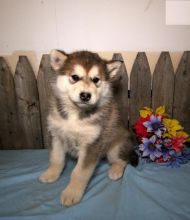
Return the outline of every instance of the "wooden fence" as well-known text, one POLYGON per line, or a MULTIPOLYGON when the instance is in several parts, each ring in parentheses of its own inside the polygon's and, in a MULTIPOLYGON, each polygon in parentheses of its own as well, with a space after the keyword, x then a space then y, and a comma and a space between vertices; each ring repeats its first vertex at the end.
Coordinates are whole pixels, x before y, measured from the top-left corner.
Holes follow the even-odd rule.
MULTIPOLYGON (((43 55, 40 65, 37 80, 26 56, 19 57, 14 77, 11 72, 4 58, 0 56, 0 149, 35 149, 46 148, 50 145, 46 125, 46 119, 48 108, 48 99, 50 90, 48 81, 54 74, 50 66, 50 62, 49 55, 43 55)), ((162 52, 155 67, 153 74, 151 74, 149 65, 145 52, 139 52, 134 62, 130 76, 130 92, 128 86, 128 76, 124 62, 120 70, 121 79, 115 83, 114 88, 115 95, 119 103, 123 119, 125 123, 126 127, 132 128, 139 115, 139 109, 144 106, 153 107, 154 109, 158 106, 165 105, 169 114, 180 121, 184 126, 186 131, 190 133, 190 51, 183 52, 183 54, 175 74, 169 52, 162 52)), ((121 54, 114 54, 112 59, 124 61, 121 54)))

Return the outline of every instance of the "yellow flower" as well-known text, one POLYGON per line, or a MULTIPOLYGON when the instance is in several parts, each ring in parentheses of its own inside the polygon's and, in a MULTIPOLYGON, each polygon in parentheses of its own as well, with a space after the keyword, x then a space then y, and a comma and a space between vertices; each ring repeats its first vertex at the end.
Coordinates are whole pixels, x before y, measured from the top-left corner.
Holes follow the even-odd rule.
POLYGON ((164 137, 175 137, 177 136, 177 132, 181 131, 182 133, 183 128, 180 124, 178 120, 172 119, 163 119, 163 123, 167 129, 167 131, 164 135, 164 137))
POLYGON ((141 110, 140 111, 140 115, 142 118, 146 118, 147 116, 152 114, 153 110, 151 108, 145 107, 141 110))
MULTIPOLYGON (((153 114, 153 109, 146 107, 145 107, 141 110, 140 111, 140 116, 143 118, 145 118, 149 115, 153 114)), ((161 106, 157 108, 155 112, 156 115, 165 116, 169 117, 167 116, 169 115, 165 113, 165 106, 161 106)))
POLYGON ((157 115, 163 116, 167 116, 169 115, 165 113, 165 106, 161 106, 157 108, 155 112, 157 115))
POLYGON ((165 106, 161 106, 157 108, 155 112, 157 113, 155 114, 158 114, 163 115, 161 114, 165 113, 165 106))

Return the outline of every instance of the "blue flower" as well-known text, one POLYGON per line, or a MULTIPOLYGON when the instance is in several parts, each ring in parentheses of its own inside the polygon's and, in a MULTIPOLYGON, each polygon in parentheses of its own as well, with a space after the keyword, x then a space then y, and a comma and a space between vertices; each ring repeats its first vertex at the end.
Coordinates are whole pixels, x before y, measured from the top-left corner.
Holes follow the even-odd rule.
POLYGON ((170 158, 168 163, 167 164, 168 167, 175 168, 180 167, 180 165, 185 163, 189 160, 186 160, 186 159, 181 152, 177 152, 174 150, 170 150, 169 152, 170 158))
POLYGON ((169 157, 170 159, 169 149, 166 147, 162 145, 161 150, 163 158, 164 161, 168 161, 169 157))
POLYGON ((184 158, 184 159, 186 162, 190 161, 190 148, 186 147, 185 147, 182 152, 182 154, 184 158))
POLYGON ((161 137, 162 134, 166 129, 162 123, 161 122, 161 116, 157 116, 151 115, 150 120, 143 123, 143 125, 147 128, 147 132, 152 132, 159 137, 161 137))
POLYGON ((152 137, 148 139, 149 138, 143 138, 142 141, 144 143, 139 146, 140 151, 144 152, 142 154, 143 157, 151 157, 149 158, 153 161, 157 158, 158 158, 162 155, 161 150, 161 146, 163 145, 159 144, 156 144, 156 140, 157 138, 154 134, 152 137))

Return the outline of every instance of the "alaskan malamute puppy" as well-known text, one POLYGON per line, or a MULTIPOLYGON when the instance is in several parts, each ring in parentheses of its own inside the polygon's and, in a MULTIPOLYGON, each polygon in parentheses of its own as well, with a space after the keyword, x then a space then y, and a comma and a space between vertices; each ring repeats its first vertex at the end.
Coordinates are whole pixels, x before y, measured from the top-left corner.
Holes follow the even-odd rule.
POLYGON ((122 177, 125 168, 127 164, 137 165, 138 158, 133 149, 128 133, 123 124, 120 115, 117 103, 112 93, 112 87, 113 81, 117 78, 117 74, 121 64, 121 61, 107 61, 99 57, 98 54, 86 51, 81 51, 68 54, 62 51, 52 50, 50 55, 51 65, 57 73, 56 79, 53 85, 53 96, 51 102, 51 106, 48 118, 48 128, 51 134, 52 139, 52 143, 49 162, 49 167, 38 179, 44 183, 51 183, 55 181, 60 177, 65 165, 65 154, 69 153, 78 159, 76 166, 72 172, 70 182, 65 190, 62 192, 60 200, 62 205, 70 206, 79 202, 82 198, 88 183, 97 165, 101 158, 106 156, 110 165, 108 175, 111 180, 117 180, 122 177))

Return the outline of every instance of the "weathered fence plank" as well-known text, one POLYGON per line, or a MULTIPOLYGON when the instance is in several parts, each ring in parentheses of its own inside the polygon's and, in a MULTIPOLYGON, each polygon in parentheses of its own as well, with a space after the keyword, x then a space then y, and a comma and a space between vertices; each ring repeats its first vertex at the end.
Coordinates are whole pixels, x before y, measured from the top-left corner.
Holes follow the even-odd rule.
POLYGON ((168 114, 172 115, 173 100, 174 90, 174 71, 172 63, 169 52, 162 52, 159 58, 157 63, 153 74, 152 91, 152 106, 155 110, 158 106, 164 105, 168 114))
POLYGON ((18 131, 16 104, 16 98, 15 94, 13 77, 11 72, 10 71, 8 66, 5 61, 3 57, 0 57, 0 149, 14 149, 18 147, 19 146, 18 131))
POLYGON ((128 108, 129 110, 128 101, 128 76, 126 68, 121 54, 120 53, 116 53, 115 55, 114 53, 112 60, 118 60, 122 62, 123 62, 121 66, 119 71, 120 77, 120 79, 114 82, 114 92, 115 96, 118 101, 121 114, 125 127, 128 127, 128 108))
POLYGON ((182 124, 187 132, 190 133, 190 100, 189 96, 190 92, 190 51, 185 51, 181 59, 178 67, 176 72, 175 79, 175 90, 174 97, 173 114, 174 118, 178 119, 182 124))
POLYGON ((143 52, 139 52, 134 62, 130 76, 130 85, 129 114, 129 119, 130 127, 132 128, 137 120, 139 116, 139 109, 146 106, 147 107, 151 107, 151 74, 149 64, 145 53, 143 52))
POLYGON ((40 107, 41 118, 43 137, 44 147, 47 148, 50 146, 50 139, 49 134, 47 128, 47 122, 48 108, 49 104, 48 103, 51 93, 51 81, 53 77, 55 74, 50 65, 50 56, 48 55, 43 55, 41 61, 37 78, 38 89, 39 93, 40 107))
POLYGON ((25 148, 42 148, 42 143, 41 124, 40 120, 39 101, 37 86, 37 82, 34 73, 30 64, 26 56, 20 56, 18 61, 14 78, 16 95, 17 97, 18 113, 19 121, 21 128, 22 134, 19 138, 22 140, 22 147, 25 148))

